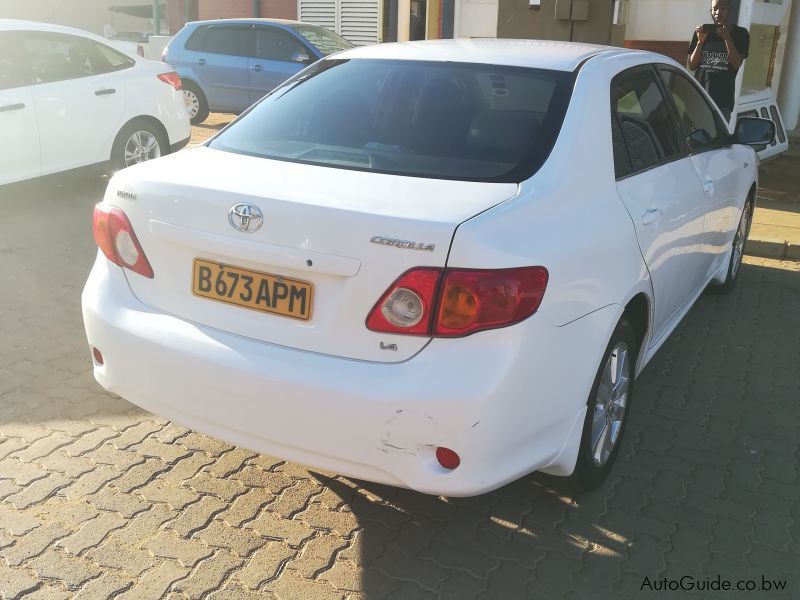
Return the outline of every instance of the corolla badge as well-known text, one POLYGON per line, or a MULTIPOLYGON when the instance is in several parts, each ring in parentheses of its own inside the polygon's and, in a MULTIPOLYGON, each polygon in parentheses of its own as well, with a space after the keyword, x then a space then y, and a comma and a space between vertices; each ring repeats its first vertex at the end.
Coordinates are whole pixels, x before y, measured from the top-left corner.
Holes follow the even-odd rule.
POLYGON ((253 205, 244 203, 240 203, 233 206, 229 212, 229 221, 232 226, 239 231, 251 233, 260 229, 263 224, 263 215, 260 209, 253 205))

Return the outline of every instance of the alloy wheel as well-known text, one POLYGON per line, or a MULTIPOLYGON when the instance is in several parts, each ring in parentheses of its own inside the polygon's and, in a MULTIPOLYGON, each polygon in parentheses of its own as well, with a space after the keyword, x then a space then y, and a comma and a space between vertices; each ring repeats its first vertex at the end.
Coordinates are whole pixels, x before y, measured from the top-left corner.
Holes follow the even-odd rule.
POLYGON ((751 206, 748 201, 745 205, 733 243, 733 254, 731 268, 731 277, 735 279, 742 261, 744 248, 746 240, 751 214, 751 206))
POLYGON ((157 158, 161 156, 161 149, 157 138, 152 132, 146 131, 136 131, 129 137, 124 149, 124 158, 126 167, 149 160, 157 158))
POLYGON ((630 353, 626 342, 619 342, 608 355, 597 393, 592 422, 591 451, 594 464, 599 467, 605 465, 619 440, 622 427, 631 379, 630 353))
POLYGON ((196 94, 190 90, 185 89, 183 90, 187 109, 188 110, 190 119, 193 119, 197 114, 199 110, 200 103, 198 98, 196 94))

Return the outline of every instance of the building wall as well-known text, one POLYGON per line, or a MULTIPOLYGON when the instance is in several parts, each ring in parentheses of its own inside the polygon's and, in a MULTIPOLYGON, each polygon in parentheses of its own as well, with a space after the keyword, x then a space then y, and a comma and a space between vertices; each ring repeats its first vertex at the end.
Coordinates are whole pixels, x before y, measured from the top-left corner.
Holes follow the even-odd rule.
POLYGON ((109 24, 118 32, 129 31, 149 32, 153 29, 152 20, 111 12, 110 6, 152 5, 152 0, 8 0, 0 0, 0 18, 10 18, 37 21, 79 28, 103 36, 104 25, 109 24))
MULTIPOLYGON (((224 18, 253 17, 253 0, 197 0, 198 14, 199 20, 203 20, 224 18)), ((260 0, 259 9, 259 17, 297 20, 297 0, 260 0)))

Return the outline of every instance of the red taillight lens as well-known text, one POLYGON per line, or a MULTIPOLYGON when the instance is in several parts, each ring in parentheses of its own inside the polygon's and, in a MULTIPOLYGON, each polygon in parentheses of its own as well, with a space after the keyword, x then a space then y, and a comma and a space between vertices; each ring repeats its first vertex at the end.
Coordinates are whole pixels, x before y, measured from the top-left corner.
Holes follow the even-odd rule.
POLYGON ((374 331, 418 335, 429 335, 431 319, 433 312, 435 296, 441 272, 440 268, 417 268, 403 274, 394 282, 376 304, 368 316, 366 324, 369 329, 374 331))
POLYGON ((175 72, 170 72, 157 75, 158 78, 168 84, 174 87, 176 91, 182 90, 182 82, 180 76, 175 72))
POLYGON ((393 283, 373 308, 367 319, 367 327, 374 331, 403 334, 430 335, 437 337, 462 337, 483 330, 505 327, 520 322, 535 313, 541 303, 548 281, 548 272, 543 266, 488 270, 446 269, 442 278, 442 269, 429 267, 413 269, 405 273, 393 283))
POLYGON ((449 470, 452 470, 456 468, 460 465, 460 458, 458 454, 452 450, 444 447, 436 447, 436 456, 437 460, 441 466, 449 470))
POLYGON ((525 267, 509 269, 485 270, 467 270, 455 269, 446 271, 433 335, 439 337, 460 337, 482 330, 508 326, 522 321, 536 312, 543 298, 548 279, 548 271, 543 267, 525 267))
POLYGON ((106 208, 99 205, 95 206, 93 218, 93 232, 96 243, 106 257, 112 262, 122 267, 127 268, 147 278, 153 278, 154 274, 128 219, 123 211, 115 207, 106 208))

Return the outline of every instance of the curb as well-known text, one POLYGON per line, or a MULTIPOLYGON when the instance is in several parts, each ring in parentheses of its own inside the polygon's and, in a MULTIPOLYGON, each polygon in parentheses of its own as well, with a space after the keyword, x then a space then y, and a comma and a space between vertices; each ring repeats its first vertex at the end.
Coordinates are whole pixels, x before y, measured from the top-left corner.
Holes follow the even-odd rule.
POLYGON ((746 255, 772 259, 800 261, 800 244, 790 242, 782 240, 762 240, 750 239, 746 242, 745 249, 746 255))

